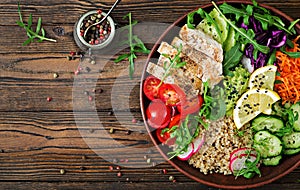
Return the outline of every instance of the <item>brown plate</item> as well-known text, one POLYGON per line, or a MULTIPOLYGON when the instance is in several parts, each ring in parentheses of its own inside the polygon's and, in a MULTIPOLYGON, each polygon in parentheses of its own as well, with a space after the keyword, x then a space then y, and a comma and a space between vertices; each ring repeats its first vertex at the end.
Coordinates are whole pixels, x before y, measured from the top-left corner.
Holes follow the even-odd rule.
MULTIPOLYGON (((169 160, 167 154, 169 150, 166 146, 162 146, 156 137, 154 129, 149 126, 146 121, 146 117, 145 110, 149 104, 149 100, 144 96, 142 89, 143 81, 148 75, 146 72, 146 68, 150 60, 157 60, 159 55, 157 52, 158 47, 162 41, 171 42, 174 36, 178 35, 178 29, 186 23, 186 14, 180 18, 167 29, 159 39, 155 45, 152 49, 147 61, 143 74, 141 82, 140 99, 141 109, 146 128, 153 142, 160 152, 165 159, 180 172, 200 183, 218 188, 237 189, 258 187, 272 182, 282 177, 290 172, 300 166, 300 154, 295 155, 293 156, 285 157, 278 166, 272 167, 267 167, 263 166, 260 168, 262 175, 261 177, 257 176, 251 179, 247 179, 240 177, 236 179, 233 175, 227 176, 220 174, 211 174, 205 175, 200 172, 199 169, 193 167, 189 165, 187 161, 182 161, 176 158, 169 160)), ((272 7, 263 4, 259 4, 259 5, 268 9, 275 15, 276 15, 283 19, 287 24, 294 20, 282 12, 272 7)), ((252 2, 240 1, 230 1, 226 1, 226 2, 233 5, 244 4, 252 4, 252 2)), ((208 12, 212 9, 213 5, 209 4, 201 7, 208 12)), ((296 29, 298 34, 300 33, 300 29, 299 25, 296 25, 296 29)), ((216 4, 220 4, 224 2, 219 2, 216 4)))

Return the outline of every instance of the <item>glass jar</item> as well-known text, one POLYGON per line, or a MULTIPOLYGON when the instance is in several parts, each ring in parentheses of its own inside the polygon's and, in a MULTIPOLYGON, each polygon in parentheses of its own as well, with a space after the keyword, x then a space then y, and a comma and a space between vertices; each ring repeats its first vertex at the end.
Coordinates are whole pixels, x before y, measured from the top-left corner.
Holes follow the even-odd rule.
POLYGON ((86 41, 89 37, 83 38, 84 28, 100 20, 107 14, 103 12, 99 13, 98 11, 94 10, 95 11, 90 11, 81 16, 77 22, 75 23, 74 32, 74 38, 76 43, 80 49, 84 51, 91 50, 98 50, 103 48, 109 45, 112 41, 115 35, 115 24, 112 18, 109 15, 100 25, 91 27, 88 31, 87 36, 92 36, 94 37, 90 37, 91 41, 86 41), (106 28, 105 24, 109 26, 106 28), (101 13, 101 17, 99 16, 101 13), (101 31, 103 32, 101 35, 101 31))

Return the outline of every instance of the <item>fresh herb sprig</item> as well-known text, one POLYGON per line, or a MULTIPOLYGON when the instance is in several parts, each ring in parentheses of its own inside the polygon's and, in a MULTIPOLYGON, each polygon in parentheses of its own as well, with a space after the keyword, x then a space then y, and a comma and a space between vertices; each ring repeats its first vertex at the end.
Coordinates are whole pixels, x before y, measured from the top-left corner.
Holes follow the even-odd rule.
POLYGON ((220 7, 220 8, 224 14, 235 14, 236 20, 238 20, 241 18, 243 18, 244 23, 247 24, 249 23, 249 17, 252 16, 259 21, 262 25, 263 30, 268 30, 269 27, 273 25, 277 27, 278 29, 283 30, 287 33, 291 35, 295 34, 296 33, 293 27, 299 20, 292 23, 291 24, 288 28, 288 29, 285 28, 285 24, 283 22, 279 17, 272 15, 271 15, 270 11, 264 8, 259 6, 257 2, 253 0, 253 5, 248 5, 245 7, 240 9, 232 6, 226 3, 223 3, 220 7))
POLYGON ((186 65, 186 62, 182 61, 180 55, 182 51, 182 46, 181 44, 179 48, 177 48, 177 52, 173 59, 172 57, 166 54, 163 54, 161 55, 168 59, 169 62, 165 61, 163 65, 164 71, 165 71, 160 83, 158 86, 159 88, 167 77, 170 75, 171 69, 178 69, 186 65))
POLYGON ((126 28, 128 31, 128 39, 122 43, 129 45, 130 49, 130 52, 125 54, 123 54, 118 57, 113 61, 116 63, 118 63, 122 61, 123 60, 128 59, 129 61, 129 75, 132 80, 135 68, 135 60, 137 57, 136 53, 140 53, 149 54, 150 52, 150 50, 146 48, 146 47, 142 41, 142 40, 138 38, 138 36, 133 34, 133 26, 137 24, 137 21, 132 21, 132 15, 133 14, 129 13, 123 17, 123 19, 127 19, 128 18, 129 23, 127 27, 126 28))
POLYGON ((207 81, 203 83, 203 100, 204 100, 197 117, 196 117, 198 122, 206 129, 208 129, 209 125, 205 120, 205 119, 216 120, 222 117, 226 114, 226 105, 224 99, 224 89, 218 86, 215 86, 214 93, 212 93, 209 89, 209 85, 208 81, 207 81))
POLYGON ((247 156, 245 162, 245 168, 243 168, 235 173, 233 174, 237 177, 242 176, 248 179, 254 177, 255 174, 259 174, 257 175, 261 176, 261 173, 258 167, 261 155, 260 154, 257 150, 256 153, 257 151, 256 159, 253 161, 252 161, 248 158, 250 158, 251 150, 247 151, 247 156))
POLYGON ((180 126, 175 126, 170 129, 171 133, 170 138, 176 138, 176 143, 175 141, 176 146, 174 151, 167 153, 172 156, 168 159, 171 159, 181 154, 186 151, 189 145, 195 138, 199 136, 200 130, 200 128, 196 119, 194 115, 187 115, 184 121, 182 122, 181 122, 180 126))
POLYGON ((266 46, 261 45, 254 39, 255 35, 253 31, 251 30, 246 31, 245 29, 237 27, 234 23, 227 18, 226 17, 219 8, 216 4, 216 3, 212 1, 212 3, 220 15, 235 31, 240 35, 240 39, 238 40, 242 40, 245 43, 249 43, 253 45, 254 47, 254 57, 257 57, 258 50, 259 51, 265 54, 268 54, 270 50, 270 48, 266 46))
POLYGON ((213 25, 216 30, 217 33, 219 38, 221 38, 222 33, 218 25, 214 19, 206 12, 201 8, 200 8, 196 11, 192 12, 187 15, 187 24, 188 28, 193 29, 195 28, 194 19, 195 14, 196 14, 200 15, 202 19, 206 18, 209 24, 213 25))
POLYGON ((38 19, 37 25, 35 31, 34 31, 32 27, 33 23, 33 17, 30 13, 27 24, 24 23, 23 20, 20 5, 20 3, 18 3, 18 7, 19 21, 17 21, 17 24, 21 27, 25 29, 27 34, 28 38, 23 44, 23 46, 25 46, 33 42, 35 40, 33 39, 38 39, 38 42, 41 42, 45 40, 48 41, 52 42, 56 42, 56 40, 54 39, 49 38, 45 37, 46 35, 46 33, 43 27, 42 26, 42 19, 40 16, 38 19))

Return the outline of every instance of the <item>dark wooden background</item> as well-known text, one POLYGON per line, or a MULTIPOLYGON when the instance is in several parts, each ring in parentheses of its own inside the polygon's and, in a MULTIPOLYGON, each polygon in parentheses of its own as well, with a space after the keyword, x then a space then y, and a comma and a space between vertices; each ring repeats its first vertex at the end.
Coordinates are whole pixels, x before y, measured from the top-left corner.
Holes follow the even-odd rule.
MULTIPOLYGON (((142 121, 139 102, 139 83, 143 64, 146 59, 145 55, 140 55, 137 61, 136 75, 130 81, 127 71, 128 64, 126 61, 118 64, 108 61, 104 67, 99 69, 99 65, 86 65, 81 72, 83 77, 90 78, 97 77, 96 84, 96 92, 88 85, 78 91, 73 86, 75 76, 74 72, 80 64, 80 59, 68 61, 66 57, 70 51, 79 51, 73 39, 73 27, 79 16, 87 11, 100 8, 107 11, 114 1, 110 0, 43 0, 20 1, 23 15, 26 20, 31 12, 36 22, 37 17, 42 17, 44 27, 49 37, 57 39, 57 43, 44 42, 40 43, 34 43, 25 47, 21 44, 27 39, 24 30, 16 25, 18 18, 17 8, 18 0, 0 0, 0 7, 0 144, 0 189, 184 189, 213 189, 196 182, 186 177, 164 161, 156 150, 149 151, 153 144, 148 136, 142 121), (95 118, 95 112, 100 119, 102 126, 101 130, 109 131, 112 127, 114 131, 110 138, 102 141, 104 147, 110 146, 114 140, 131 147, 142 147, 144 151, 138 152, 128 159, 125 152, 120 149, 118 153, 124 156, 124 160, 117 154, 113 164, 97 154, 109 157, 110 151, 93 150, 89 146, 89 137, 84 137, 84 132, 97 133, 97 129, 88 122, 91 118, 95 118), (77 103, 73 100, 74 93, 84 94, 87 100, 77 103), (85 121, 81 124, 77 124, 74 117, 77 113, 77 119, 85 121), (113 98, 121 101, 116 105, 112 106, 113 98), (95 99, 96 104, 94 112, 90 110, 95 99), (169 180, 170 175, 176 179, 175 183, 169 180), (126 109, 126 98, 130 107, 126 109), (58 78, 53 77, 54 72, 58 74, 58 78), (163 168, 167 170, 167 174, 162 173, 163 168), (47 101, 48 97, 52 97, 52 101, 47 101), (111 91, 116 93, 112 98, 111 91), (117 177, 119 171, 123 175, 117 177), (90 94, 92 101, 87 99, 90 94), (122 165, 118 171, 117 165, 122 165), (108 167, 113 165, 113 171, 108 167), (130 88, 130 92, 123 91, 130 88), (134 117, 138 122, 133 122, 134 117), (130 167, 134 163, 136 167, 130 167)), ((211 1, 177 0, 122 0, 112 14, 113 19, 121 25, 126 24, 122 17, 130 11, 135 20, 147 22, 161 22, 170 24, 187 12, 211 1)), ((300 189, 300 167, 294 171, 280 179, 257 189, 300 189)), ((300 17, 300 0, 265 0, 260 2, 277 8, 295 19, 300 17)))

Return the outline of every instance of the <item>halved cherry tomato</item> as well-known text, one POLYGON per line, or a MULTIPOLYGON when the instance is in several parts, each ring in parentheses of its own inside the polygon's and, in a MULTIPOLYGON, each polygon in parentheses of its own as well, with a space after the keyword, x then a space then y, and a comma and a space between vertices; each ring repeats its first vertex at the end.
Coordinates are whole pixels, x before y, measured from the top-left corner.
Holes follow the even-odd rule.
POLYGON ((163 84, 159 89, 158 94, 159 92, 159 98, 165 102, 167 104, 165 105, 174 106, 178 104, 185 99, 185 94, 181 88, 174 84, 163 84))
POLYGON ((152 100, 158 98, 158 91, 159 87, 158 87, 161 82, 161 80, 153 76, 148 76, 144 82, 143 87, 143 91, 146 96, 149 100, 152 100))
MULTIPOLYGON (((164 129, 160 128, 156 130, 156 134, 160 142, 166 144, 170 146, 174 144, 176 140, 176 138, 171 138, 170 140, 170 132, 167 131, 163 133, 162 134, 162 130, 164 129)), ((168 129, 170 129, 175 126, 180 124, 181 115, 180 117, 180 115, 175 115, 173 118, 172 116, 168 129)))
POLYGON ((162 100, 158 99, 154 99, 149 105, 146 110, 147 122, 154 128, 162 128, 166 127, 169 123, 171 119, 171 108, 165 104, 162 100))
POLYGON ((182 105, 178 105, 177 108, 180 113, 182 117, 184 117, 189 114, 195 113, 195 112, 199 111, 203 103, 203 97, 200 95, 198 95, 198 96, 188 100, 185 100, 185 101, 180 104, 182 105))

